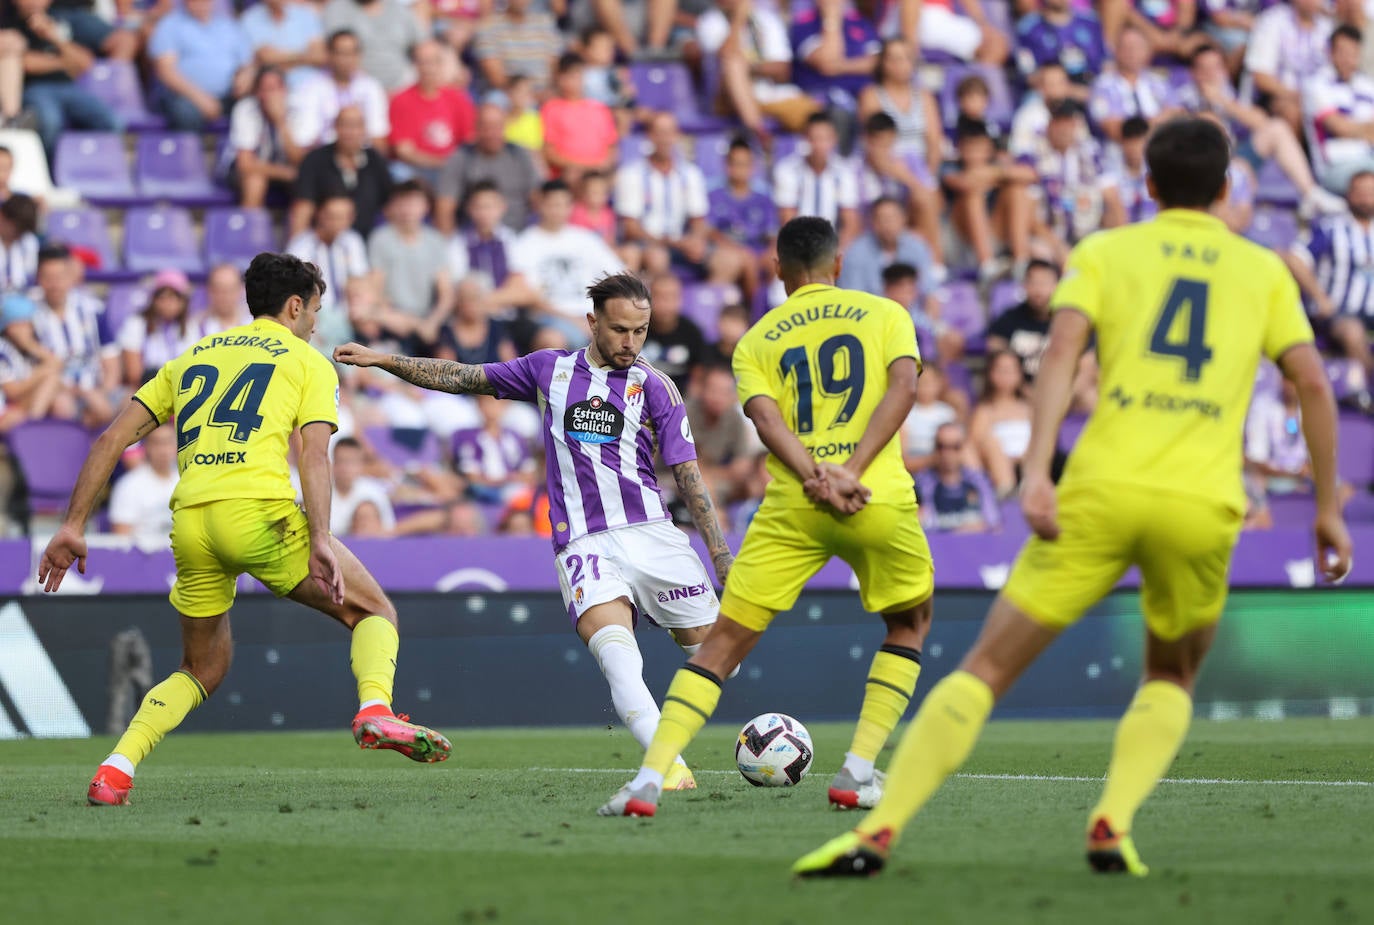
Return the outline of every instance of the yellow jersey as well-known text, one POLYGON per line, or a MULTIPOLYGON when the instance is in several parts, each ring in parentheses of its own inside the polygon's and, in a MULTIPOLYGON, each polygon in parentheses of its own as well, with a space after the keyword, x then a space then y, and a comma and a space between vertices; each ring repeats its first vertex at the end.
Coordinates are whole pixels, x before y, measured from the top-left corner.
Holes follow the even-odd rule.
MULTIPOLYGON (((816 284, 797 289, 786 302, 768 312, 740 339, 732 359, 742 405, 758 395, 776 400, 785 421, 817 461, 841 464, 850 458, 886 390, 889 366, 900 357, 912 357, 921 366, 911 315, 895 301, 858 291, 816 284)), ((872 492, 870 503, 914 502, 913 482, 903 463, 899 437, 895 437, 879 451, 861 480, 872 492)), ((772 455, 767 464, 773 478, 764 497, 775 505, 811 507, 798 476, 772 455)))
POLYGON ((1197 210, 1167 210, 1151 221, 1091 235, 1074 247, 1051 303, 1054 310, 1073 309, 1086 314, 1096 330, 1100 375, 1098 404, 1069 459, 1063 484, 1093 481, 1125 482, 1163 492, 1199 495, 1244 510, 1242 435, 1261 353, 1275 361, 1291 347, 1314 339, 1293 278, 1278 256, 1228 231, 1221 221, 1197 210))
POLYGON ((160 423, 175 420, 180 478, 170 503, 173 510, 214 501, 234 499, 295 499, 288 463, 288 437, 295 428, 320 421, 337 430, 338 378, 332 362, 273 318, 259 317, 248 324, 206 337, 166 365, 133 396, 160 423))

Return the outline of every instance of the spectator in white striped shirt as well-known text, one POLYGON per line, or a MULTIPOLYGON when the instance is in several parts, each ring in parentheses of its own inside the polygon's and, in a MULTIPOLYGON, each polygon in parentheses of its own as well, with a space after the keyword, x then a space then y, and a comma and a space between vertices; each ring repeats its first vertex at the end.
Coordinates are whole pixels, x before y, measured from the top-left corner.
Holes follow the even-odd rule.
POLYGON ((36 201, 26 194, 13 194, 0 205, 0 288, 8 290, 21 290, 27 288, 32 282, 36 272, 39 241, 35 233, 37 227, 38 209, 36 201))
POLYGON ((702 170, 678 153, 680 135, 676 118, 671 113, 661 112, 653 116, 647 129, 652 148, 648 158, 622 165, 616 173, 614 201, 624 241, 641 247, 641 268, 650 275, 666 274, 674 265, 688 268, 711 283, 738 284, 746 299, 751 299, 758 274, 754 255, 741 244, 725 241, 711 242, 706 220, 710 208, 702 170))
POLYGON ((120 379, 117 347, 105 323, 103 303, 92 294, 75 286, 77 273, 70 250, 61 245, 45 247, 39 254, 35 288, 29 293, 36 307, 32 320, 38 343, 62 362, 64 382, 74 389, 77 406, 73 414, 58 413, 64 417, 78 417, 88 426, 102 426, 114 417, 114 405, 111 399, 120 379))
POLYGON ((851 162, 837 153, 838 133, 833 119, 824 113, 816 113, 808 119, 805 135, 806 148, 779 160, 774 171, 774 194, 780 226, 799 215, 816 216, 829 220, 838 230, 841 247, 846 247, 860 232, 858 172, 851 162))
POLYGON ((355 210, 353 199, 339 193, 324 199, 316 205, 311 229, 298 235, 289 242, 286 249, 288 253, 319 267, 327 288, 321 299, 321 308, 316 334, 317 345, 334 347, 355 339, 349 319, 346 295, 348 282, 354 278, 367 275, 370 271, 366 245, 361 235, 353 229, 355 210))

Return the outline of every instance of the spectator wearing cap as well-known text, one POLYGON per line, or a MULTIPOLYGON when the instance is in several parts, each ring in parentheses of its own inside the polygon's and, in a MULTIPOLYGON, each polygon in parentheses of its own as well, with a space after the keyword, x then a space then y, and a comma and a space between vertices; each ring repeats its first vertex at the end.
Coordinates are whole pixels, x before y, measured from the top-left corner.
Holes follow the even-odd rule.
POLYGON ((834 120, 826 113, 816 113, 808 119, 805 136, 806 148, 779 159, 774 170, 774 196, 779 212, 779 222, 783 224, 799 215, 817 216, 828 220, 838 228, 841 246, 847 246, 860 232, 858 176, 853 164, 838 153, 838 134, 834 120))
POLYGON ((22 291, 30 285, 36 273, 39 248, 39 240, 36 234, 38 215, 38 205, 34 199, 21 193, 12 195, 0 205, 0 288, 6 291, 22 291))
POLYGON ((78 405, 71 417, 79 417, 89 426, 107 423, 113 417, 114 409, 109 397, 120 381, 118 348, 105 323, 103 303, 92 294, 76 286, 77 272, 70 252, 64 245, 47 246, 39 252, 36 285, 29 294, 35 308, 32 320, 34 333, 39 344, 61 361, 63 382, 72 389, 78 405))
POLYGON ((999 242, 1007 246, 1015 266, 1022 266, 1029 259, 1032 212, 1029 189, 1038 179, 1033 168, 1015 161, 1005 153, 999 154, 985 123, 961 119, 956 127, 955 140, 956 157, 944 169, 941 182, 953 198, 951 217, 957 233, 972 249, 978 264, 978 276, 981 284, 989 285, 1006 270, 997 258, 999 242))
POLYGON ((1115 68, 1099 75, 1093 83, 1089 109, 1093 121, 1104 136, 1114 142, 1120 143, 1122 125, 1125 119, 1136 116, 1152 123, 1173 113, 1172 92, 1165 78, 1149 70, 1150 48, 1147 38, 1138 28, 1127 26, 1122 32, 1117 43, 1115 68))
POLYGON ((351 199, 354 205, 354 228, 361 234, 368 234, 376 224, 383 206, 390 196, 392 181, 388 163, 381 154, 366 147, 364 115, 358 108, 344 107, 335 121, 336 140, 312 151, 301 162, 294 191, 295 201, 291 207, 289 228, 296 235, 309 226, 315 203, 323 198, 341 195, 351 199))
POLYGON ((1348 189, 1350 178, 1357 173, 1374 170, 1374 79, 1361 71, 1362 36, 1359 29, 1343 24, 1332 32, 1330 43, 1331 64, 1306 84, 1305 107, 1309 140, 1317 175, 1328 190, 1338 192, 1348 189))
POLYGON ((324 29, 327 34, 347 30, 364 39, 361 51, 362 69, 377 79, 388 93, 393 93, 412 82, 414 76, 409 56, 410 49, 425 37, 412 5, 395 0, 330 0, 324 7, 322 15, 324 29))
POLYGON ((238 101, 231 110, 229 138, 222 171, 230 186, 237 191, 240 205, 246 208, 264 207, 270 195, 274 201, 286 202, 297 175, 297 165, 307 153, 295 143, 290 129, 286 86, 282 73, 274 68, 264 67, 256 75, 253 94, 238 101))
POLYGON ((1101 21, 1091 9, 1076 8, 1070 0, 1040 0, 1039 7, 1020 18, 1016 25, 1016 64, 1023 78, 1028 78, 1046 64, 1055 63, 1060 65, 1074 84, 1086 87, 1101 73, 1109 56, 1101 21))
POLYGON ((1328 64, 1328 42, 1336 23, 1324 12, 1325 0, 1288 0, 1264 11, 1256 17, 1244 58, 1245 80, 1253 89, 1262 107, 1272 114, 1284 120, 1295 133, 1302 129, 1302 91, 1304 84, 1328 64))
POLYGON ((505 110, 495 103, 485 102, 477 110, 476 129, 473 141, 459 147, 447 161, 441 172, 435 209, 435 225, 442 233, 451 234, 457 229, 460 206, 465 209, 468 196, 478 184, 490 183, 500 191, 505 201, 504 221, 508 228, 517 232, 525 228, 528 223, 532 201, 538 189, 539 174, 528 151, 505 141, 505 110))
POLYGON ((357 108, 364 117, 366 136, 377 149, 385 151, 391 129, 386 91, 378 80, 361 68, 361 46, 358 34, 345 29, 330 33, 327 44, 327 65, 290 92, 288 100, 292 138, 304 150, 332 142, 337 138, 335 128, 339 114, 347 108, 357 108))
POLYGON ((720 75, 720 89, 717 104, 721 111, 737 115, 744 127, 758 137, 766 137, 764 116, 775 118, 787 132, 800 132, 804 127, 806 118, 819 109, 819 104, 793 83, 793 52, 788 36, 787 26, 775 10, 754 0, 722 0, 701 14, 696 23, 697 42, 705 55, 715 57, 720 75))
POLYGON ((512 76, 524 76, 533 80, 536 92, 542 92, 547 86, 554 63, 564 46, 562 37, 548 13, 531 10, 531 0, 506 0, 503 11, 493 14, 480 22, 470 50, 485 84, 489 89, 504 89, 512 76))
POLYGON ((152 33, 148 50, 158 81, 153 98, 174 129, 199 132, 209 123, 221 118, 235 99, 248 93, 254 80, 253 52, 247 36, 233 17, 216 14, 215 0, 184 0, 183 8, 174 10, 162 18, 152 33))
POLYGON ((1068 247, 1094 231, 1124 224, 1124 214, 1114 174, 1106 169, 1100 147, 1096 140, 1083 136, 1081 110, 1077 103, 1065 99, 1054 107, 1047 132, 1031 149, 1019 156, 1021 162, 1035 170, 1040 182, 1031 190, 1036 203, 1032 232, 1045 243, 1058 264, 1067 258, 1068 247))
POLYGON ((125 319, 116 334, 116 344, 119 349, 123 384, 136 389, 150 379, 162 366, 182 353, 199 339, 199 333, 190 318, 189 305, 191 286, 185 274, 177 270, 162 270, 154 276, 147 304, 142 311, 125 319))
POLYGON ((261 68, 279 68, 284 73, 287 86, 293 90, 312 75, 313 69, 325 66, 327 59, 322 21, 314 6, 301 0, 264 0, 244 10, 239 20, 253 50, 255 63, 261 68))
POLYGON ((984 533, 1000 528, 1000 515, 996 495, 984 474, 963 464, 965 440, 964 430, 958 423, 947 423, 937 429, 935 441, 935 463, 931 468, 916 476, 916 492, 920 502, 920 517, 923 528, 943 532, 966 533, 984 533))
POLYGON ((425 40, 415 46, 411 53, 416 66, 417 82, 394 96, 390 104, 390 145, 394 162, 404 165, 432 189, 437 187, 444 164, 457 149, 473 137, 476 119, 475 105, 465 89, 444 82, 445 72, 451 62, 452 52, 436 40, 425 40))
POLYGON ((555 80, 555 95, 544 103, 540 110, 543 140, 543 158, 551 173, 564 179, 572 186, 577 186, 587 171, 608 172, 614 170, 618 156, 617 145, 619 137, 615 119, 609 105, 584 95, 584 63, 577 54, 569 52, 559 58, 555 80))

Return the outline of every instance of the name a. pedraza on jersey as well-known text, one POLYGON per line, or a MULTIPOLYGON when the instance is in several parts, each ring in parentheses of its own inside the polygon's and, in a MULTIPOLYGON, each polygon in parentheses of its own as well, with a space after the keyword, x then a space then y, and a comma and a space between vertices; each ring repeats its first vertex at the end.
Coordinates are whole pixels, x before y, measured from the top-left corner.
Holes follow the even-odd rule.
POLYGON ((274 358, 290 352, 282 339, 273 337, 239 335, 230 337, 215 336, 207 343, 196 345, 193 349, 193 355, 198 355, 202 352, 220 347, 257 347, 270 353, 274 358))

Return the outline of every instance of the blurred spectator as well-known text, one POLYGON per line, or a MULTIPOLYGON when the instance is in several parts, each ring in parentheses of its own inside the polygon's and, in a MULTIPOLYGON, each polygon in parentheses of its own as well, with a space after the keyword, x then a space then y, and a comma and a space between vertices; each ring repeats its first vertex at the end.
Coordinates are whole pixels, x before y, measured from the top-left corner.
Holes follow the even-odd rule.
POLYGON ((588 18, 604 26, 613 36, 618 49, 625 58, 634 58, 642 49, 647 53, 661 55, 670 48, 677 49, 685 58, 695 53, 689 38, 699 15, 712 5, 706 0, 592 0, 572 5, 575 25, 583 26, 588 18))
POLYGON ((716 243, 725 238, 743 245, 762 258, 772 245, 773 238, 779 226, 776 207, 766 185, 755 181, 757 156, 747 140, 738 136, 730 143, 725 162, 725 182, 708 193, 707 231, 716 243))
POLYGON ((1234 76, 1240 72, 1246 49, 1258 12, 1272 4, 1270 0, 1201 0, 1204 32, 1223 52, 1229 70, 1234 76))
POLYGON ((151 378, 161 366, 178 356, 199 339, 195 326, 190 323, 189 313, 190 283, 184 273, 176 270, 163 270, 153 278, 148 303, 142 311, 127 318, 116 333, 116 343, 119 350, 123 384, 136 389, 151 378))
POLYGON ((35 364, 7 337, 0 337, 0 433, 5 433, 24 422, 52 416, 52 409, 60 391, 64 388, 61 378, 61 364, 54 355, 44 351, 35 364))
POLYGON ((461 299, 470 302, 480 301, 483 312, 500 312, 533 301, 534 296, 522 274, 513 269, 513 255, 517 236, 503 222, 506 209, 505 199, 498 188, 489 182, 483 181, 473 186, 469 192, 467 205, 468 227, 450 239, 448 254, 449 277, 456 282, 461 299))
POLYGON ((235 99, 249 93, 253 78, 253 50, 246 35, 233 17, 217 14, 215 0, 183 0, 183 9, 175 9, 160 20, 151 37, 148 52, 158 80, 153 99, 174 129, 198 131, 225 114, 235 99))
POLYGON ((630 130, 636 102, 636 92, 627 68, 616 64, 616 50, 614 40, 609 31, 599 26, 594 26, 583 32, 579 52, 584 63, 583 92, 587 98, 601 102, 612 110, 619 134, 624 135, 630 130))
MULTIPOLYGON (((1051 110, 1066 101, 1085 102, 1091 94, 1091 87, 1072 85, 1063 68, 1055 62, 1041 67, 1031 78, 1032 91, 1023 97, 1013 116, 1008 143, 1009 151, 1018 156, 1032 149, 1048 130, 1051 110)), ((1086 122, 1080 122, 1079 136, 1085 139, 1091 137, 1086 122)))
POLYGON ((763 450, 763 446, 740 405, 732 369, 727 365, 710 364, 703 367, 686 402, 686 410, 701 472, 718 506, 723 506, 745 498, 756 455, 763 450))
POLYGON ((1328 63, 1327 45, 1335 23, 1324 11, 1324 0, 1289 0, 1264 11, 1256 16, 1244 59, 1247 80, 1251 83, 1261 106, 1284 121, 1295 132, 1301 131, 1302 86, 1328 63))
POLYGON ((923 358, 953 360, 963 355, 965 344, 963 335, 939 318, 942 307, 936 292, 930 291, 923 296, 919 272, 913 264, 894 261, 883 268, 880 275, 882 295, 909 309, 917 334, 918 345, 923 353, 923 358))
POLYGON ((1139 29, 1148 40, 1152 56, 1171 56, 1186 61, 1202 43, 1206 41, 1206 36, 1197 31, 1197 0, 1133 0, 1132 6, 1127 15, 1127 24, 1139 29))
MULTIPOLYGON (((371 273, 348 278, 342 303, 346 303, 347 322, 351 327, 351 338, 372 348, 392 353, 412 353, 418 349, 413 335, 415 324, 413 317, 399 311, 387 302, 382 291, 379 274, 371 273)), ((362 377, 372 384, 383 377, 351 371, 350 376, 357 383, 362 377)), ((388 382, 394 391, 407 391, 407 387, 401 384, 388 382)), ((384 417, 390 409, 384 407, 380 409, 384 417)), ((325 336, 322 340, 332 342, 336 339, 325 336)))
POLYGON ((943 183, 953 197, 952 222, 960 237, 972 248, 977 264, 980 283, 989 284, 1006 269, 997 259, 998 241, 1004 242, 1010 250, 1014 265, 1022 267, 1029 256, 1032 213, 1030 187, 1038 180, 1035 171, 1027 165, 1017 163, 1004 153, 999 155, 984 122, 960 122, 956 130, 956 159, 944 170, 943 183))
POLYGON ((529 151, 536 160, 542 162, 542 153, 544 146, 544 129, 539 108, 539 95, 531 79, 524 76, 515 76, 509 80, 503 93, 491 95, 494 100, 504 96, 506 118, 504 132, 505 140, 529 151))
POLYGON ((39 240, 36 233, 38 218, 38 204, 33 198, 21 193, 10 195, 0 206, 0 289, 7 291, 21 291, 31 284, 36 273, 39 248, 39 240))
POLYGON ((1027 267, 1023 282, 1025 299, 996 318, 986 331, 986 348, 989 354, 1007 351, 1019 357, 1025 381, 1029 383, 1034 381, 1049 331, 1050 323, 1050 301, 1060 279, 1059 269, 1053 264, 1042 260, 1033 260, 1027 267))
POLYGON ((543 140, 543 158, 553 175, 561 177, 576 188, 587 171, 609 171, 614 169, 618 155, 617 143, 619 139, 616 123, 610 108, 605 103, 584 96, 584 62, 575 53, 566 53, 558 60, 555 84, 555 95, 543 104, 540 110, 543 140))
POLYGON ((873 202, 870 212, 870 230, 857 237, 845 252, 838 283, 841 287, 879 294, 883 288, 882 270, 894 263, 908 264, 916 269, 920 280, 931 280, 934 264, 930 249, 922 238, 906 228, 906 211, 902 202, 890 197, 882 197, 873 202))
POLYGON ((858 177, 854 165, 837 153, 838 137, 834 120, 824 113, 817 113, 808 118, 805 135, 806 147, 779 160, 774 169, 774 195, 780 225, 799 215, 819 216, 832 222, 838 230, 842 248, 846 247, 860 232, 858 177))
POLYGON ((337 536, 388 536, 396 525, 396 518, 384 483, 364 474, 365 453, 361 444, 353 437, 342 437, 333 446, 333 489, 330 508, 330 532, 337 536))
POLYGON ((1070 79, 1079 86, 1087 86, 1102 72, 1104 63, 1109 56, 1101 22, 1091 8, 1075 7, 1071 0, 1040 0, 1038 10, 1027 13, 1016 24, 1016 62, 1023 78, 1028 78, 1043 65, 1054 63, 1061 65, 1070 79))
POLYGON ((859 95, 871 79, 881 43, 875 23, 860 12, 850 0, 821 0, 813 6, 799 5, 794 8, 789 34, 794 60, 792 76, 800 89, 825 105, 853 111, 859 95))
POLYGON ((1146 141, 1150 131, 1150 124, 1141 116, 1133 116, 1123 120, 1120 131, 1120 142, 1116 149, 1115 173, 1124 216, 1127 223, 1144 221, 1154 217, 1158 211, 1157 203, 1150 197, 1146 183, 1148 172, 1144 154, 1146 141))
POLYGON ((999 498, 1009 496, 1015 489, 1019 480, 1019 466, 1029 444, 1031 424, 1031 408, 1021 392, 1024 382, 1019 357, 1008 351, 989 355, 984 392, 975 407, 970 424, 970 437, 983 469, 992 481, 999 498))
POLYGON ((415 5, 392 0, 329 0, 322 13, 325 31, 330 34, 347 29, 357 36, 366 38, 362 46, 362 66, 364 71, 378 80, 389 94, 413 82, 414 74, 409 57, 410 49, 424 37, 414 11, 415 5))
POLYGON ((256 64, 263 68, 276 68, 284 72, 288 88, 294 89, 312 74, 312 69, 324 67, 327 60, 322 22, 315 6, 303 0, 263 0, 243 11, 239 21, 253 51, 256 64))
POLYGON ((704 54, 716 57, 720 83, 717 104, 721 112, 736 115, 747 130, 761 138, 767 137, 764 116, 776 119, 785 131, 794 133, 803 130, 806 118, 819 109, 819 105, 792 82, 793 54, 786 24, 774 9, 753 0, 722 0, 698 17, 696 28, 697 40, 704 54))
POLYGON ((1365 372, 1365 390, 1374 380, 1374 359, 1371 355, 1369 334, 1374 328, 1374 278, 1369 269, 1374 263, 1374 171, 1358 172, 1350 181, 1347 196, 1350 214, 1323 218, 1313 224, 1283 257, 1303 291, 1311 301, 1317 323, 1344 356, 1359 362, 1365 372))
POLYGON ((422 344, 433 344, 453 308, 453 288, 447 265, 447 246, 441 234, 424 223, 429 210, 428 192, 420 181, 410 180, 394 187, 386 208, 386 223, 375 229, 369 238, 368 261, 381 280, 386 302, 410 320, 412 332, 422 344))
POLYGON ((247 209, 265 206, 270 195, 274 201, 286 201, 297 176, 297 165, 306 152, 294 143, 289 121, 286 86, 281 71, 265 66, 256 75, 254 94, 238 101, 231 111, 229 140, 225 150, 228 161, 225 171, 229 185, 238 192, 239 204, 247 209))
POLYGON ((70 252, 64 246, 46 246, 38 255, 37 286, 29 294, 36 308, 31 322, 38 343, 62 362, 64 383, 73 388, 77 406, 73 413, 60 415, 64 417, 78 417, 88 426, 102 425, 112 419, 114 411, 108 394, 120 380, 117 348, 104 323, 104 306, 95 296, 75 286, 76 272, 70 252))
POLYGON ((651 278, 649 288, 652 311, 650 318, 648 334, 641 352, 643 358, 674 381, 680 393, 687 393, 689 380, 694 366, 706 359, 707 354, 705 337, 696 323, 682 315, 682 283, 674 274, 664 273, 651 278))
POLYGON ((981 533, 999 529, 1000 514, 995 493, 983 473, 963 465, 965 438, 963 428, 955 422, 940 425, 936 433, 934 465, 915 477, 916 490, 920 503, 920 517, 923 528, 944 532, 965 533, 981 533))
POLYGON ((610 203, 611 191, 611 177, 602 171, 592 171, 585 174, 577 189, 575 202, 570 221, 575 226, 585 228, 597 234, 611 247, 616 244, 617 227, 616 213, 610 203))
POLYGON ((1357 173, 1374 169, 1374 79, 1360 71, 1362 34, 1354 27, 1342 25, 1333 32, 1330 39, 1330 67, 1320 72, 1306 84, 1305 103, 1309 141, 1317 176, 1328 190, 1339 193, 1348 189, 1350 178, 1357 173))
POLYGON ((317 333, 324 343, 343 343, 350 339, 347 292, 350 280, 370 274, 366 244, 354 226, 354 204, 346 195, 335 194, 324 197, 313 210, 312 226, 289 240, 285 251, 319 267, 327 288, 322 296, 317 333))
POLYGON ((1311 469, 1308 450, 1301 427, 1301 414, 1296 387, 1285 377, 1281 377, 1279 397, 1256 394, 1246 419, 1244 449, 1246 477, 1259 497, 1311 491, 1311 469))
POLYGON ((1093 231, 1119 226, 1124 222, 1124 214, 1114 175, 1105 168, 1100 147, 1096 141, 1081 134, 1081 111, 1073 101, 1063 101, 1053 110, 1048 131, 1020 160, 1036 170, 1039 182, 1031 191, 1037 206, 1033 223, 1034 232, 1047 243, 1057 262, 1062 263, 1067 256, 1068 248, 1093 231))
POLYGON ((465 53, 475 34, 478 22, 491 15, 495 0, 436 0, 431 5, 434 33, 459 54, 465 53))
POLYGON ((102 4, 102 10, 97 13, 95 0, 55 0, 49 13, 55 21, 66 26, 70 32, 71 40, 98 57, 131 61, 137 56, 142 44, 136 20, 121 16, 111 19, 109 7, 102 4))
POLYGON ((206 280, 206 310, 195 318, 196 336, 202 337, 220 333, 231 328, 251 323, 252 317, 247 307, 241 272, 234 266, 229 264, 220 264, 211 269, 206 280))
POLYGON ((407 166, 432 189, 437 188, 444 164, 460 145, 471 140, 475 131, 476 109, 467 91, 443 81, 451 52, 437 41, 425 40, 416 45, 412 51, 418 82, 393 96, 390 105, 390 146, 394 161, 407 166))
POLYGON ((940 427, 960 419, 956 409, 941 398, 947 384, 943 368, 939 364, 928 361, 923 363, 923 368, 917 382, 915 401, 901 428, 902 449, 904 465, 914 476, 935 464, 936 435, 940 427))
POLYGON ((943 200, 937 191, 935 176, 925 158, 913 152, 901 153, 896 149, 897 127, 891 116, 881 110, 868 117, 864 124, 863 158, 858 167, 859 200, 862 209, 869 210, 879 198, 891 198, 903 205, 903 224, 910 218, 931 251, 934 271, 929 278, 940 283, 945 277, 940 224, 943 200))
POLYGON ((614 251, 595 233, 568 224, 572 208, 572 193, 562 180, 551 180, 543 185, 540 196, 538 221, 519 235, 512 253, 514 266, 538 293, 534 306, 539 324, 552 324, 574 344, 585 344, 588 338, 585 322, 587 307, 585 290, 589 281, 605 273, 620 272, 625 267, 614 251))
POLYGON ((0 128, 19 124, 23 108, 24 60, 27 45, 23 35, 10 26, 8 14, 0 13, 0 57, 0 128))
POLYGON ((1287 122, 1276 116, 1269 116, 1260 108, 1240 101, 1235 94, 1220 49, 1207 44, 1196 52, 1190 66, 1191 82, 1177 93, 1177 104, 1192 114, 1212 113, 1223 121, 1233 138, 1249 136, 1241 151, 1250 151, 1261 162, 1272 158, 1297 189, 1302 198, 1299 207, 1300 216, 1307 220, 1317 213, 1338 214, 1345 210, 1339 197, 1327 192, 1316 183, 1297 137, 1287 122))
POLYGON ((22 105, 35 116, 36 128, 51 159, 59 135, 65 130, 118 131, 122 128, 120 120, 109 106, 75 81, 94 64, 91 53, 70 39, 67 31, 48 15, 51 0, 13 0, 0 7, 0 29, 16 31, 22 38, 26 49, 22 56, 23 82, 22 105))
POLYGON ((363 116, 366 135, 376 147, 384 150, 391 130, 386 90, 376 78, 362 69, 360 39, 354 32, 343 30, 329 34, 326 67, 300 82, 288 95, 292 137, 297 144, 307 149, 335 141, 337 119, 344 109, 357 108, 363 116))
POLYGON ((563 49, 563 39, 548 13, 531 10, 531 0, 505 0, 504 9, 480 23, 470 49, 487 88, 504 89, 510 77, 523 76, 532 79, 537 92, 547 88, 554 62, 563 49))
MULTIPOLYGON (((939 52, 964 61, 973 61, 992 66, 1001 66, 1008 60, 1009 46, 1005 36, 988 19, 979 0, 924 0, 913 5, 918 22, 914 30, 922 52, 939 52)), ((888 17, 902 14, 902 4, 872 4, 886 9, 888 17)))
POLYGON ((1114 142, 1120 142, 1122 125, 1125 119, 1136 116, 1152 122, 1170 113, 1172 92, 1166 79, 1148 69, 1150 61, 1150 46, 1144 34, 1137 28, 1127 27, 1122 32, 1117 45, 1115 69, 1101 74, 1093 83, 1090 110, 1092 120, 1106 137, 1114 142))
POLYGON ((739 341, 750 326, 751 320, 749 308, 739 303, 724 305, 717 319, 717 340, 713 347, 712 355, 721 363, 728 364, 732 361, 734 351, 739 341))
POLYGON ((460 294, 454 311, 440 331, 434 355, 438 358, 476 365, 508 361, 516 358, 517 354, 509 336, 507 325, 503 321, 494 320, 477 298, 468 298, 460 286, 460 294))
POLYGON ((353 227, 362 234, 370 233, 391 193, 392 181, 387 160, 379 153, 366 147, 364 115, 360 109, 349 106, 341 109, 335 122, 336 141, 311 151, 301 162, 294 192, 296 198, 292 205, 289 218, 289 233, 298 234, 310 225, 315 203, 322 199, 343 196, 351 200, 354 206, 353 227))
POLYGON ((465 480, 469 497, 484 503, 502 503, 511 497, 534 467, 528 442, 515 432, 503 426, 502 421, 508 409, 509 403, 488 395, 478 395, 476 399, 482 422, 480 427, 456 432, 453 437, 453 463, 455 471, 465 480))
POLYGON ((447 160, 441 175, 435 212, 435 225, 441 232, 450 233, 456 229, 456 215, 460 206, 466 207, 467 196, 477 183, 491 183, 501 192, 505 202, 505 224, 514 231, 521 231, 528 223, 532 199, 540 180, 529 153, 505 140, 505 113, 499 105, 485 103, 478 107, 475 140, 462 146, 447 160))
MULTIPOLYGON (((1212 213, 1225 222, 1229 230, 1237 234, 1244 234, 1249 228, 1253 219, 1258 183, 1256 175, 1248 160, 1239 153, 1232 138, 1232 158, 1227 172, 1228 188, 1226 201, 1213 207, 1212 213)), ((1229 130, 1224 121, 1213 112, 1202 112, 1199 117, 1212 121, 1229 134, 1229 130)), ((1343 207, 1344 200, 1334 200, 1343 207)))
POLYGON ((144 460, 115 481, 110 495, 109 516, 111 531, 114 535, 131 536, 139 546, 169 547, 172 522, 170 502, 179 478, 175 427, 171 424, 164 424, 151 431, 141 442, 144 460))
MULTIPOLYGON (((0 146, 0 203, 11 197, 15 192, 11 187, 14 165, 14 154, 8 147, 0 146)), ((21 105, 16 95, 14 108, 16 115, 21 105)), ((3 46, 5 40, 0 35, 0 46, 3 46)), ((7 118, 0 112, 0 119, 7 118)), ((3 76, 0 76, 0 82, 3 82, 3 76)), ((4 52, 0 52, 1 57, 4 52)), ((0 91, 1 96, 4 91, 0 91)))
POLYGON ((1000 127, 988 122, 991 93, 987 80, 977 72, 962 77, 956 86, 956 105, 957 109, 956 126, 962 122, 980 123, 985 126, 996 147, 1002 148, 1004 141, 1000 127))
POLYGON ((549 539, 552 535, 552 525, 549 514, 549 502, 543 469, 544 462, 542 456, 536 460, 538 470, 530 485, 524 486, 513 495, 506 505, 499 527, 501 533, 509 535, 534 535, 549 539))

